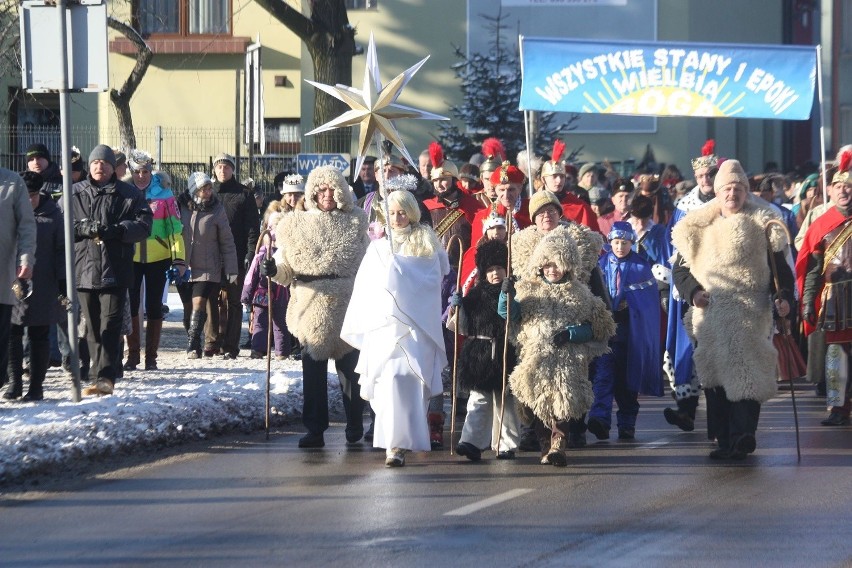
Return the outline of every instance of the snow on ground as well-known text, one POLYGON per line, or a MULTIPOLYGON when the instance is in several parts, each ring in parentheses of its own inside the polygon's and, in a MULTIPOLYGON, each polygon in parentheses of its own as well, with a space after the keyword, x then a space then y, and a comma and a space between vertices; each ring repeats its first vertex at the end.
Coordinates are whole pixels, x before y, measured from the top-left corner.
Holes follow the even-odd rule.
MULTIPOLYGON (((170 312, 164 324, 157 371, 127 371, 117 384, 113 396, 86 397, 79 403, 71 403, 70 378, 61 369, 51 368, 45 383, 45 400, 37 403, 10 402, 0 399, 0 485, 21 479, 28 474, 55 471, 64 464, 96 459, 102 456, 166 446, 231 430, 256 430, 264 427, 266 359, 250 359, 248 350, 243 350, 237 360, 224 360, 220 357, 189 360, 185 357, 186 337, 181 323, 182 311, 176 294, 169 296, 170 312)), ((293 421, 300 416, 302 399, 301 363, 293 360, 273 361, 271 368, 271 404, 275 424, 293 421)), ((332 414, 342 414, 342 403, 336 375, 329 377, 329 400, 332 414)))

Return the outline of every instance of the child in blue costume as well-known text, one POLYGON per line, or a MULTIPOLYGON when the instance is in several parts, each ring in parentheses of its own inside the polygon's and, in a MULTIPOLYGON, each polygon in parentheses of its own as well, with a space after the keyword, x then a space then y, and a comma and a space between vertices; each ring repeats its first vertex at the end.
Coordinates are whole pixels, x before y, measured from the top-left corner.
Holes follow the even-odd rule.
POLYGON ((619 407, 616 413, 619 439, 633 439, 639 407, 638 394, 662 396, 663 390, 660 356, 660 313, 657 286, 650 264, 643 256, 630 249, 637 238, 630 223, 621 221, 614 224, 608 236, 609 246, 598 262, 612 298, 613 317, 617 327, 616 333, 609 343, 611 351, 599 357, 593 364, 593 389, 595 398, 589 414, 588 430, 600 440, 608 439, 610 434, 613 398, 619 407))

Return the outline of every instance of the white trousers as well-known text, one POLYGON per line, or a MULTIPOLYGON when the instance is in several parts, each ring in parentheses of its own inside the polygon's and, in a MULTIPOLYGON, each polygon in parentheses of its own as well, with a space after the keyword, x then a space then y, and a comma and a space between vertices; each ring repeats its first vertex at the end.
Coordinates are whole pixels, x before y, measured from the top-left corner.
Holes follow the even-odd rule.
POLYGON ((507 392, 505 402, 506 406, 503 416, 502 432, 500 429, 500 409, 502 393, 496 392, 483 393, 478 391, 471 390, 467 405, 467 413, 462 432, 460 441, 470 443, 478 448, 483 449, 490 447, 496 451, 498 436, 500 442, 499 447, 500 451, 517 450, 519 443, 519 421, 516 409, 516 401, 513 395, 507 392))

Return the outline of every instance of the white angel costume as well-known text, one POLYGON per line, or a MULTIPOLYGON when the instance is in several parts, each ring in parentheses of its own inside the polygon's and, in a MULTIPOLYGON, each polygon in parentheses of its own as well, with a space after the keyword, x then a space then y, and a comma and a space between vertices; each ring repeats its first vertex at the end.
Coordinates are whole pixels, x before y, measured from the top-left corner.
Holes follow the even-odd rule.
MULTIPOLYGON (((403 448, 415 451, 427 451, 431 449, 427 419, 427 407, 430 397, 443 391, 441 372, 447 363, 441 325, 441 278, 449 272, 449 262, 445 251, 439 247, 436 254, 426 257, 405 255, 404 239, 410 228, 394 229, 394 240, 402 252, 392 253, 388 239, 375 240, 371 243, 356 275, 353 294, 348 306, 340 337, 361 352, 356 370, 360 375, 361 397, 369 401, 376 414, 373 445, 379 448, 403 448)), ((419 226, 414 230, 430 230, 419 226)))

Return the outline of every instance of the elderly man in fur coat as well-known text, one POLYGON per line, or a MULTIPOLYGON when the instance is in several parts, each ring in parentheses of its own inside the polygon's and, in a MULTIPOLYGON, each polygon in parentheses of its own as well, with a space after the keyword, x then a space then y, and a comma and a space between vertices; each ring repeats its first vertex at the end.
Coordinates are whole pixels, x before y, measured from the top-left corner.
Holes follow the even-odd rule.
POLYGON ((513 293, 511 280, 505 280, 498 307, 498 313, 513 319, 510 338, 519 348, 519 361, 509 378, 512 391, 520 402, 530 408, 539 420, 536 424, 537 435, 543 443, 549 435, 549 445, 542 443, 542 464, 566 467, 565 438, 569 432, 568 421, 581 421, 592 405, 594 396, 589 378, 589 366, 592 360, 608 351, 607 341, 615 334, 615 325, 611 314, 603 300, 593 295, 586 284, 587 278, 576 241, 565 230, 546 235, 536 247, 517 286, 517 294, 510 304, 505 298, 513 293))
POLYGON ((685 317, 684 325, 694 343, 694 361, 707 397, 708 431, 715 433, 719 448, 710 453, 710 458, 742 460, 757 447, 755 436, 761 405, 776 393, 777 353, 772 342, 773 292, 775 296, 774 307, 782 318, 789 313, 792 299, 793 277, 784 256, 788 243, 785 232, 776 224, 771 224, 767 243, 766 229, 768 221, 781 219, 771 208, 749 196, 747 175, 737 160, 727 160, 721 164, 714 180, 715 199, 704 207, 689 213, 672 230, 672 242, 678 252, 673 264, 673 280, 682 298, 688 299, 691 306, 685 317), (770 264, 773 259, 779 274, 780 290, 775 290, 770 264))
POLYGON ((270 276, 283 286, 291 286, 291 296, 286 319, 287 326, 302 344, 303 388, 303 423, 309 432, 298 441, 301 448, 324 447, 324 431, 328 428, 327 371, 328 359, 335 360, 342 391, 347 420, 346 441, 353 444, 363 437, 363 401, 360 396, 356 367, 359 353, 339 337, 353 288, 355 276, 369 244, 367 217, 363 210, 354 207, 354 196, 341 173, 332 166, 315 168, 309 175, 305 189, 304 210, 296 210, 282 218, 276 229, 276 241, 280 246, 274 257, 264 263, 260 274, 270 276))

